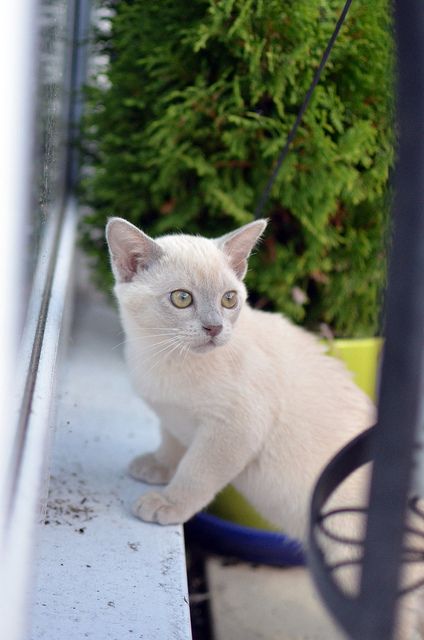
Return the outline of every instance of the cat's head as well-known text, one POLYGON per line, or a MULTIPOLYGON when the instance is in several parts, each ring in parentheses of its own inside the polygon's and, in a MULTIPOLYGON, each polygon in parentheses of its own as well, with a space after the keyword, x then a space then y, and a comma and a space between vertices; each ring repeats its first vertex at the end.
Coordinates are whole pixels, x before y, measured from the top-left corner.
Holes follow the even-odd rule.
POLYGON ((231 336, 232 330, 247 296, 243 281, 247 268, 247 259, 266 226, 267 220, 257 220, 217 239, 180 234, 163 236, 154 240, 130 223, 120 218, 111 218, 107 224, 106 233, 116 285, 114 289, 124 317, 129 321, 130 325, 143 331, 146 335, 175 337, 175 342, 195 353, 201 353, 227 343, 231 336))

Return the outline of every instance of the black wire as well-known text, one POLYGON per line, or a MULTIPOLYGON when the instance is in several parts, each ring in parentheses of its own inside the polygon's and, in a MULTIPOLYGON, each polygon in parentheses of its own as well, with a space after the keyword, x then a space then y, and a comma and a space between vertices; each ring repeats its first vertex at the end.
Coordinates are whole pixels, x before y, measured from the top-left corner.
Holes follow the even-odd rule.
POLYGON ((322 514, 316 524, 317 528, 329 539, 335 542, 342 544, 354 546, 362 546, 364 542, 363 539, 357 539, 342 535, 332 531, 328 527, 328 521, 332 516, 357 514, 366 515, 367 513, 367 508, 363 507, 345 507, 332 510, 322 514))
MULTIPOLYGON (((331 565, 327 565, 327 569, 332 574, 341 569, 356 567, 361 567, 364 558, 359 558, 357 559, 351 559, 338 562, 331 565)), ((414 591, 421 589, 424 585, 424 577, 410 584, 405 587, 399 589, 397 593, 398 597, 400 598, 414 591)), ((402 563, 407 563, 422 562, 422 558, 418 559, 406 559, 402 560, 402 563)))
POLYGON ((345 561, 340 561, 331 565, 327 565, 329 571, 332 573, 340 569, 357 566, 362 566, 362 556, 361 558, 344 560, 345 561))
POLYGON ((362 547, 364 544, 364 539, 357 539, 336 533, 330 530, 325 526, 324 521, 320 521, 316 525, 322 534, 327 538, 333 542, 343 545, 353 546, 358 547, 362 547))
POLYGON ((424 520, 424 509, 420 508, 419 499, 417 496, 412 497, 409 502, 409 507, 413 513, 414 513, 422 519, 424 520))
POLYGON ((357 507, 353 506, 351 507, 344 507, 331 510, 322 514, 322 519, 340 515, 350 514, 354 513, 367 514, 367 507, 357 507))
MULTIPOLYGON (((343 507, 345 508, 334 509, 323 513, 314 525, 326 538, 333 542, 347 546, 364 548, 365 544, 364 539, 356 539, 341 535, 331 531, 327 527, 327 521, 334 516, 358 514, 367 515, 367 508, 361 507, 343 507)), ((418 548, 407 543, 402 545, 401 554, 401 565, 424 564, 424 548, 418 548)), ((358 558, 349 558, 343 559, 332 564, 327 562, 326 568, 329 573, 333 575, 337 571, 351 567, 362 567, 363 563, 363 555, 358 558)), ((402 588, 399 588, 397 592, 398 597, 402 597, 424 586, 424 577, 402 588)), ((413 514, 423 520, 424 518, 424 512, 420 507, 419 498, 414 496, 408 500, 408 507, 413 514)), ((424 538, 424 533, 415 527, 407 524, 404 528, 404 532, 410 536, 416 536, 421 539, 424 538)), ((323 557, 326 556, 322 549, 323 557)))
POLYGON ((264 189, 255 209, 254 215, 255 219, 262 217, 264 209, 276 178, 287 155, 291 144, 295 136, 311 98, 314 90, 318 83, 322 72, 336 40, 350 7, 352 0, 346 0, 345 4, 336 25, 333 33, 328 43, 318 67, 315 73, 311 84, 307 92, 296 119, 287 137, 286 143, 279 156, 273 171, 264 189))
MULTIPOLYGON (((316 526, 326 537, 335 542, 355 546, 364 546, 364 539, 356 539, 343 535, 338 534, 329 529, 328 520, 334 516, 358 514, 367 515, 368 511, 367 507, 345 507, 335 509, 322 513, 316 523, 316 526)), ((408 506, 412 513, 424 521, 424 511, 420 510, 419 498, 414 496, 408 502, 408 506)), ((424 540, 424 532, 413 526, 408 524, 404 526, 404 532, 410 536, 415 536, 424 540)), ((424 559, 424 549, 419 549, 403 547, 403 552, 408 553, 420 554, 420 558, 424 559)))

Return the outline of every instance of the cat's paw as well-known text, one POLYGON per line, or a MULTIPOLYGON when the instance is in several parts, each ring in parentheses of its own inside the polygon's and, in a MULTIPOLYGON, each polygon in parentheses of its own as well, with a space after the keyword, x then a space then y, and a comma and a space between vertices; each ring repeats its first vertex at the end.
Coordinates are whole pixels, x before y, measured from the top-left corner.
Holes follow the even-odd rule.
POLYGON ((145 482, 149 484, 168 484, 171 479, 174 471, 158 462, 154 454, 148 453, 134 458, 130 464, 128 470, 129 473, 134 479, 145 482))
POLYGON ((181 508, 181 505, 172 503, 163 493, 150 492, 141 496, 134 504, 132 510, 135 516, 145 521, 158 523, 162 525, 175 524, 181 524, 187 520, 191 514, 188 514, 186 509, 181 508))

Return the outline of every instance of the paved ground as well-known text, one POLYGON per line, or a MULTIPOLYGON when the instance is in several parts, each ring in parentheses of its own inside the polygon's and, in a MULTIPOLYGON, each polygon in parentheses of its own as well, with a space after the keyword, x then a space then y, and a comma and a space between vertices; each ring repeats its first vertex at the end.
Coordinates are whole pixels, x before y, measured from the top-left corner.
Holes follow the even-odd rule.
POLYGON ((304 568, 284 569, 269 567, 255 567, 242 563, 225 567, 219 558, 211 558, 207 564, 207 574, 211 596, 211 610, 215 640, 342 640, 343 636, 324 610, 315 592, 307 572, 304 568))

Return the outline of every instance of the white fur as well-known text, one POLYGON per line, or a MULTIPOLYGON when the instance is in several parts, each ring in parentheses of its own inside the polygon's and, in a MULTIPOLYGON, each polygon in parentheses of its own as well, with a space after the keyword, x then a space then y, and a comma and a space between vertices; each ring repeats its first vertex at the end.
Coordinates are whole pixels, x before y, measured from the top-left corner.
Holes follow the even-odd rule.
MULTIPOLYGON (((372 403, 354 383, 351 375, 340 361, 325 354, 325 349, 314 336, 294 325, 281 315, 254 310, 246 302, 246 291, 242 281, 249 253, 265 227, 265 221, 257 221, 215 241, 187 235, 164 236, 153 241, 123 220, 114 217, 108 224, 107 233, 116 280, 115 292, 127 338, 126 357, 136 389, 161 417, 163 441, 158 451, 135 459, 129 468, 133 477, 152 483, 167 483, 166 489, 143 495, 134 506, 134 513, 142 519, 163 524, 184 522, 206 506, 225 485, 232 483, 264 517, 290 535, 305 539, 310 496, 319 473, 337 451, 363 429, 373 424, 376 415, 372 403), (170 303, 169 294, 176 289, 190 291, 196 303, 187 309, 177 309, 170 303), (220 303, 222 295, 229 290, 238 291, 239 303, 235 309, 224 309, 220 303), (202 327, 209 324, 223 326, 221 333, 211 341, 202 327), (121 263, 127 251, 132 259, 121 263)), ((358 477, 347 484, 334 503, 345 506, 358 506, 363 502, 364 484, 358 477)), ((358 535, 359 525, 348 520, 339 530, 358 535)))

